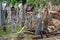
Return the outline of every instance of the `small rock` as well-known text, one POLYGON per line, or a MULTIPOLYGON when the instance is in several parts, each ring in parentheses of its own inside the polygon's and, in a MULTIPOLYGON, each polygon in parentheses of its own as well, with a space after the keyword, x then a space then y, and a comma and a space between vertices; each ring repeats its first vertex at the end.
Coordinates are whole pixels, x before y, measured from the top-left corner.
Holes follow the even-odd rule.
POLYGON ((49 33, 50 32, 56 31, 56 28, 53 26, 48 26, 49 33))
POLYGON ((24 33, 22 32, 20 32, 18 36, 18 40, 20 40, 24 39, 24 33))

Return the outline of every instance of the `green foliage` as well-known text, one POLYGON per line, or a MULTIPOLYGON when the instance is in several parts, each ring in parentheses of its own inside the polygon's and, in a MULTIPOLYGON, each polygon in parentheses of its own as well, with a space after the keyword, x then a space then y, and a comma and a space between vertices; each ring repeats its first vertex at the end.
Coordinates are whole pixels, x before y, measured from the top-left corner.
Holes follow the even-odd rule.
MULTIPOLYGON (((27 2, 25 3, 32 6, 36 5, 34 6, 38 5, 37 6, 41 4, 42 2, 45 6, 45 3, 49 1, 50 0, 26 0, 27 2)), ((7 2, 13 4, 11 5, 15 5, 16 1, 18 3, 22 3, 22 0, 6 0, 7 2)), ((59 0, 51 0, 52 4, 58 4, 59 2, 59 0)), ((0 2, 3 2, 3 0, 0 0, 0 2)))
POLYGON ((35 8, 34 10, 37 14, 39 9, 39 8, 35 8))
POLYGON ((60 0, 52 0, 52 4, 54 5, 58 5, 59 1, 60 0))
POLYGON ((22 3, 22 0, 19 0, 18 3, 22 3))
POLYGON ((16 0, 11 0, 12 7, 13 6, 14 6, 16 2, 16 0))
POLYGON ((4 28, 0 27, 1 31, 0 32, 0 36, 9 34, 11 32, 11 28, 7 28, 7 32, 3 32, 2 29, 4 28))
POLYGON ((27 0, 26 4, 30 5, 31 6, 35 5, 34 1, 36 0, 27 0))
POLYGON ((0 3, 4 1, 2 0, 0 0, 0 3))
POLYGON ((56 0, 52 0, 52 4, 56 4, 56 0))
POLYGON ((6 0, 8 5, 11 4, 13 5, 11 6, 14 6, 16 2, 17 3, 21 3, 23 1, 21 0, 6 0))
MULTIPOLYGON (((2 31, 2 29, 4 28, 0 27, 0 36, 7 35, 11 33, 12 33, 12 28, 11 27, 7 27, 7 31, 5 32, 2 31)), ((20 31, 22 27, 17 26, 16 29, 18 33, 20 31)))
POLYGON ((26 34, 25 39, 26 40, 31 40, 31 35, 30 34, 26 34))

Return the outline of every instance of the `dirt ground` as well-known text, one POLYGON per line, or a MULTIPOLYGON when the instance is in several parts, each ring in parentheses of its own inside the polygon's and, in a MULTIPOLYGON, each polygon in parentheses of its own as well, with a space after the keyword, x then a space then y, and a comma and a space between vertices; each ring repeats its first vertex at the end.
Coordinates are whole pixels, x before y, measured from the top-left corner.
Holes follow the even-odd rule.
POLYGON ((48 38, 38 39, 39 40, 60 40, 60 35, 56 35, 58 36, 52 36, 48 38))
MULTIPOLYGON (((60 35, 56 35, 58 36, 50 36, 49 38, 37 39, 40 40, 60 40, 60 35)), ((14 40, 14 38, 12 38, 11 34, 9 37, 8 35, 8 40, 14 40), (11 37, 10 38, 10 36, 11 36, 11 37)), ((23 39, 26 40, 32 40, 31 36, 29 39, 25 38, 23 39)), ((4 38, 6 38, 5 36, 4 38)))

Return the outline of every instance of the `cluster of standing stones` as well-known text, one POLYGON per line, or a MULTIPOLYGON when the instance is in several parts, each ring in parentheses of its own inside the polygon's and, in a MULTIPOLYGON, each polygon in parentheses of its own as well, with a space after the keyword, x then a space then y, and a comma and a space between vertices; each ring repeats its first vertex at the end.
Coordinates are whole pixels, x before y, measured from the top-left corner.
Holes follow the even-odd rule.
MULTIPOLYGON (((12 26, 12 32, 16 32, 16 26, 15 28, 16 24, 17 16, 19 16, 19 21, 18 22, 20 26, 24 26, 24 22, 24 20, 26 25, 25 26, 27 26, 28 29, 28 25, 30 26, 31 25, 32 26, 31 22, 32 24, 32 20, 34 20, 33 15, 34 17, 34 12, 33 12, 30 14, 28 15, 31 17, 27 18, 27 15, 25 18, 24 14, 25 16, 24 12, 26 12, 24 10, 26 9, 22 9, 25 7, 21 6, 19 11, 19 15, 16 15, 17 13, 15 8, 13 6, 12 9, 9 5, 7 8, 7 15, 8 23, 8 27, 12 26), (28 23, 28 22, 29 22, 30 23, 28 23), (12 25, 11 26, 11 24, 12 24, 12 25)), ((5 29, 5 14, 3 9, 2 8, 2 3, 0 3, 0 15, 1 13, 0 18, 0 26, 4 26, 5 29)))
MULTIPOLYGON (((0 26, 2 26, 3 27, 3 31, 6 32, 5 13, 4 12, 3 6, 2 3, 0 3, 0 26)), ((7 12, 8 13, 8 16, 7 17, 8 17, 8 23, 9 23, 9 21, 11 21, 11 18, 10 17, 11 17, 11 15, 9 11, 11 10, 8 8, 8 12, 7 12)), ((15 32, 15 29, 14 29, 15 28, 14 26, 11 27, 13 28, 13 32, 15 32), (13 27, 14 27, 14 28, 13 27)), ((12 19, 12 22, 14 24, 14 21, 13 22, 14 18, 12 19)))
MULTIPOLYGON (((33 18, 34 13, 33 14, 31 14, 31 16, 30 16, 31 18, 28 18, 24 16, 25 15, 24 12, 26 12, 24 10, 25 10, 23 6, 20 8, 20 11, 19 11, 19 24, 20 26, 24 26, 24 24, 23 23, 25 22, 25 25, 27 30, 28 29, 30 25, 31 26, 32 24, 31 23, 32 23, 33 20, 35 20, 33 18), (30 22, 29 24, 28 22, 30 22), (30 24, 31 24, 31 25, 30 24)), ((17 15, 16 15, 16 11, 15 11, 14 7, 12 7, 12 9, 10 7, 8 8, 8 12, 7 13, 8 13, 7 19, 8 18, 8 25, 10 25, 10 21, 12 23, 12 32, 16 32, 16 21, 17 19, 16 18, 17 15), (12 13, 11 10, 12 10, 12 13)), ((41 3, 40 9, 38 14, 38 17, 37 17, 37 26, 35 31, 35 35, 41 35, 41 37, 43 37, 43 33, 42 32, 43 31, 43 27, 42 27, 42 18, 43 18, 43 13, 42 13, 42 10, 43 8, 42 8, 42 4, 41 3)), ((3 26, 5 31, 7 29, 5 28, 5 15, 3 9, 2 9, 2 4, 0 3, 0 26, 3 26)), ((50 15, 49 18, 50 21, 51 21, 51 18, 53 18, 51 16, 53 16, 48 12, 49 14, 48 15, 50 15)), ((49 4, 50 8, 49 10, 52 10, 52 8, 51 8, 51 4, 49 4)), ((20 36, 23 35, 23 33, 20 33, 20 36)), ((23 36, 22 38, 24 38, 23 36)), ((19 39, 19 38, 18 39, 19 39)))
MULTIPOLYGON (((8 7, 8 12, 7 10, 8 15, 7 16, 8 22, 8 26, 9 28, 11 24, 12 28, 12 32, 16 32, 16 16, 19 16, 15 14, 17 13, 16 12, 14 7, 10 8, 12 7, 8 7)), ((3 31, 6 32, 6 28, 5 19, 5 15, 2 5, 2 3, 0 3, 0 27, 1 25, 3 27, 3 31)), ((23 14, 23 9, 21 7, 20 14, 21 12, 20 16, 21 18, 20 19, 21 21, 19 22, 23 23, 23 18, 22 20, 23 14)), ((0 40, 7 40, 9 38, 0 38, 0 40)), ((21 37, 22 38, 23 34, 24 33, 19 33, 21 37), (22 35, 22 36, 21 36, 21 35, 22 35)), ((21 24, 21 26, 22 26, 22 25, 21 24)), ((19 38, 19 40, 20 40, 20 39, 19 38)))

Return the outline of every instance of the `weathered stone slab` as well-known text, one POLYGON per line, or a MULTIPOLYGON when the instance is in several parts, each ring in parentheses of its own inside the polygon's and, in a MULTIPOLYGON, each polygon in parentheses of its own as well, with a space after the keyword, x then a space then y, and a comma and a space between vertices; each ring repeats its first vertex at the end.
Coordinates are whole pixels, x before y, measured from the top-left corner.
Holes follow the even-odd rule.
POLYGON ((0 3, 0 26, 3 26, 4 24, 4 12, 2 8, 2 3, 0 3))

